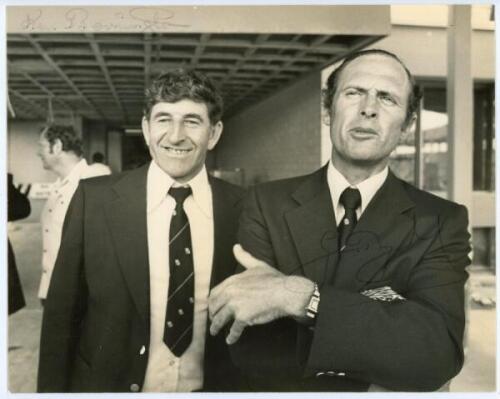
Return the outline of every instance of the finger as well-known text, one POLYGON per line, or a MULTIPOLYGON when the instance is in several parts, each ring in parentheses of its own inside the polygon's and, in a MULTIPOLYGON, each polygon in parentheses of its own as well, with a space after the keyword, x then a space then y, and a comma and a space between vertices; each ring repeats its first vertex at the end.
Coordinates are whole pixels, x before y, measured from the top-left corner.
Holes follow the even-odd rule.
POLYGON ((246 327, 245 323, 241 321, 235 320, 226 339, 226 344, 231 345, 238 341, 242 333, 246 327))
POLYGON ((233 316, 231 310, 226 306, 214 315, 210 327, 210 334, 213 336, 217 335, 222 328, 230 321, 233 316))
POLYGON ((256 258, 248 252, 244 250, 240 244, 235 244, 233 247, 233 252, 236 259, 239 263, 247 269, 252 269, 258 267, 271 267, 264 262, 256 258))
POLYGON ((208 302, 208 310, 210 319, 213 320, 214 317, 220 310, 222 308, 226 305, 227 301, 227 296, 222 292, 219 293, 215 295, 211 294, 210 294, 208 302))
POLYGON ((227 295, 226 291, 228 287, 238 279, 238 275, 235 275, 228 278, 212 289, 211 290, 209 296, 209 313, 215 314, 220 308, 222 306, 227 302, 227 295))

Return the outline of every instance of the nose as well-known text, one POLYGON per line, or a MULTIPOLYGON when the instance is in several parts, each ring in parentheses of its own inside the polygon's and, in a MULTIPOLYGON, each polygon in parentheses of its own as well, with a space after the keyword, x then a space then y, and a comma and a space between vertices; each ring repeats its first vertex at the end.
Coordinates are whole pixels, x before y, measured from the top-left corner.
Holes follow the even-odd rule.
POLYGON ((367 118, 374 118, 376 117, 378 113, 377 108, 377 100, 375 95, 370 94, 366 94, 365 98, 363 100, 360 105, 360 111, 361 115, 367 118))
POLYGON ((183 141, 185 137, 185 135, 182 123, 177 122, 172 124, 171 129, 169 136, 169 139, 171 143, 178 143, 183 141))

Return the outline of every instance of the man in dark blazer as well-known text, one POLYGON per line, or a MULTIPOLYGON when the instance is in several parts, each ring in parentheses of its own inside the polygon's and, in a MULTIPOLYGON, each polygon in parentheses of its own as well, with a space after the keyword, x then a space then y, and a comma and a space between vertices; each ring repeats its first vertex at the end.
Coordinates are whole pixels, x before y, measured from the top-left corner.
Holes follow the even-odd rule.
MULTIPOLYGON (((21 282, 17 268, 15 256, 10 240, 8 240, 8 315, 12 314, 23 308, 26 304, 21 282)), ((15 221, 28 217, 31 211, 31 206, 28 197, 30 186, 25 191, 21 191, 20 187, 16 187, 13 182, 13 175, 8 173, 7 189, 8 193, 8 221, 15 221)))
POLYGON ((420 95, 410 72, 394 54, 379 50, 369 50, 351 55, 329 77, 324 94, 324 102, 333 146, 331 161, 324 167, 310 175, 268 183, 255 187, 249 195, 240 221, 239 240, 242 246, 234 248, 237 259, 247 270, 226 280, 212 291, 210 299, 211 333, 216 335, 226 323, 230 329, 226 337, 234 361, 244 374, 251 389, 263 391, 365 391, 375 386, 398 391, 428 391, 438 389, 457 374, 463 365, 464 300, 465 267, 469 264, 469 235, 467 231, 467 212, 464 207, 420 190, 398 179, 388 168, 389 155, 414 121, 420 95))
POLYGON ((213 391, 235 390, 236 375, 223 339, 208 335, 208 290, 233 273, 236 264, 231 249, 235 242, 242 189, 208 176, 204 164, 207 151, 214 148, 222 132, 222 97, 207 77, 192 71, 177 70, 163 74, 153 82, 147 92, 142 127, 152 158, 152 163, 125 173, 82 181, 73 198, 65 222, 62 241, 44 311, 41 339, 38 384, 38 392, 154 392, 202 390, 213 391), (179 270, 187 268, 192 271, 179 285, 179 270), (173 234, 174 221, 183 216, 182 229, 173 234), (183 236, 182 255, 173 245, 183 236), (185 322, 186 329, 174 333, 173 322, 178 326, 185 322), (174 191, 187 193, 180 203, 174 195, 174 191), (188 298, 185 287, 192 287, 188 298))

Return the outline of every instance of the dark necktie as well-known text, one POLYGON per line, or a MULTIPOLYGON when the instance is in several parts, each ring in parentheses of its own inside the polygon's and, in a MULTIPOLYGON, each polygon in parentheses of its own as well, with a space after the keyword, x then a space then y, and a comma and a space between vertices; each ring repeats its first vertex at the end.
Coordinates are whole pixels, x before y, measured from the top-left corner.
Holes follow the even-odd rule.
POLYGON ((184 200, 191 194, 191 188, 187 187, 170 188, 169 193, 175 200, 176 206, 172 216, 170 225, 169 260, 169 267, 170 273, 166 315, 163 340, 175 356, 180 357, 189 346, 192 340, 194 311, 194 273, 191 236, 189 222, 183 207, 184 200))
POLYGON ((357 222, 356 210, 361 204, 361 198, 359 190, 348 187, 343 192, 340 197, 339 201, 343 206, 345 210, 345 214, 338 227, 339 239, 339 248, 341 252, 346 245, 348 239, 354 229, 357 222))

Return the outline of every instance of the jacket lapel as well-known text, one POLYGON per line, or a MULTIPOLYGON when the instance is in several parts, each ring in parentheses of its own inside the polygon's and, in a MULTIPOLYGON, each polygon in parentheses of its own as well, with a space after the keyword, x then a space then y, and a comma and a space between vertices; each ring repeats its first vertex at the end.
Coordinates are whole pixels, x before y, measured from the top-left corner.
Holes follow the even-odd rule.
POLYGON ((211 186, 213 202, 214 228, 214 250, 212 272, 210 283, 210 288, 214 287, 226 278, 233 274, 236 266, 236 262, 233 256, 232 247, 236 242, 236 238, 239 214, 238 209, 238 205, 241 199, 228 190, 224 190, 224 184, 217 179, 209 176, 209 181, 211 186))
POLYGON ((149 164, 148 164, 123 176, 113 187, 116 196, 114 200, 108 203, 105 211, 115 248, 118 261, 136 307, 147 326, 149 326, 150 309, 149 302, 150 291, 149 284, 149 267, 147 233, 147 206, 146 198, 147 192, 146 187, 147 173, 149 164))
POLYGON ((303 183, 292 195, 293 199, 297 202, 298 207, 286 213, 285 217, 301 262, 302 273, 307 277, 320 284, 329 281, 337 261, 337 232, 334 212, 326 177, 327 168, 323 167, 308 177, 303 183))
POLYGON ((411 220, 405 213, 408 209, 414 208, 414 204, 408 196, 401 181, 390 172, 388 177, 363 213, 350 238, 344 251, 342 252, 333 283, 336 287, 359 291, 365 289, 369 286, 380 286, 387 277, 384 273, 388 260, 398 248, 413 227, 411 220))

